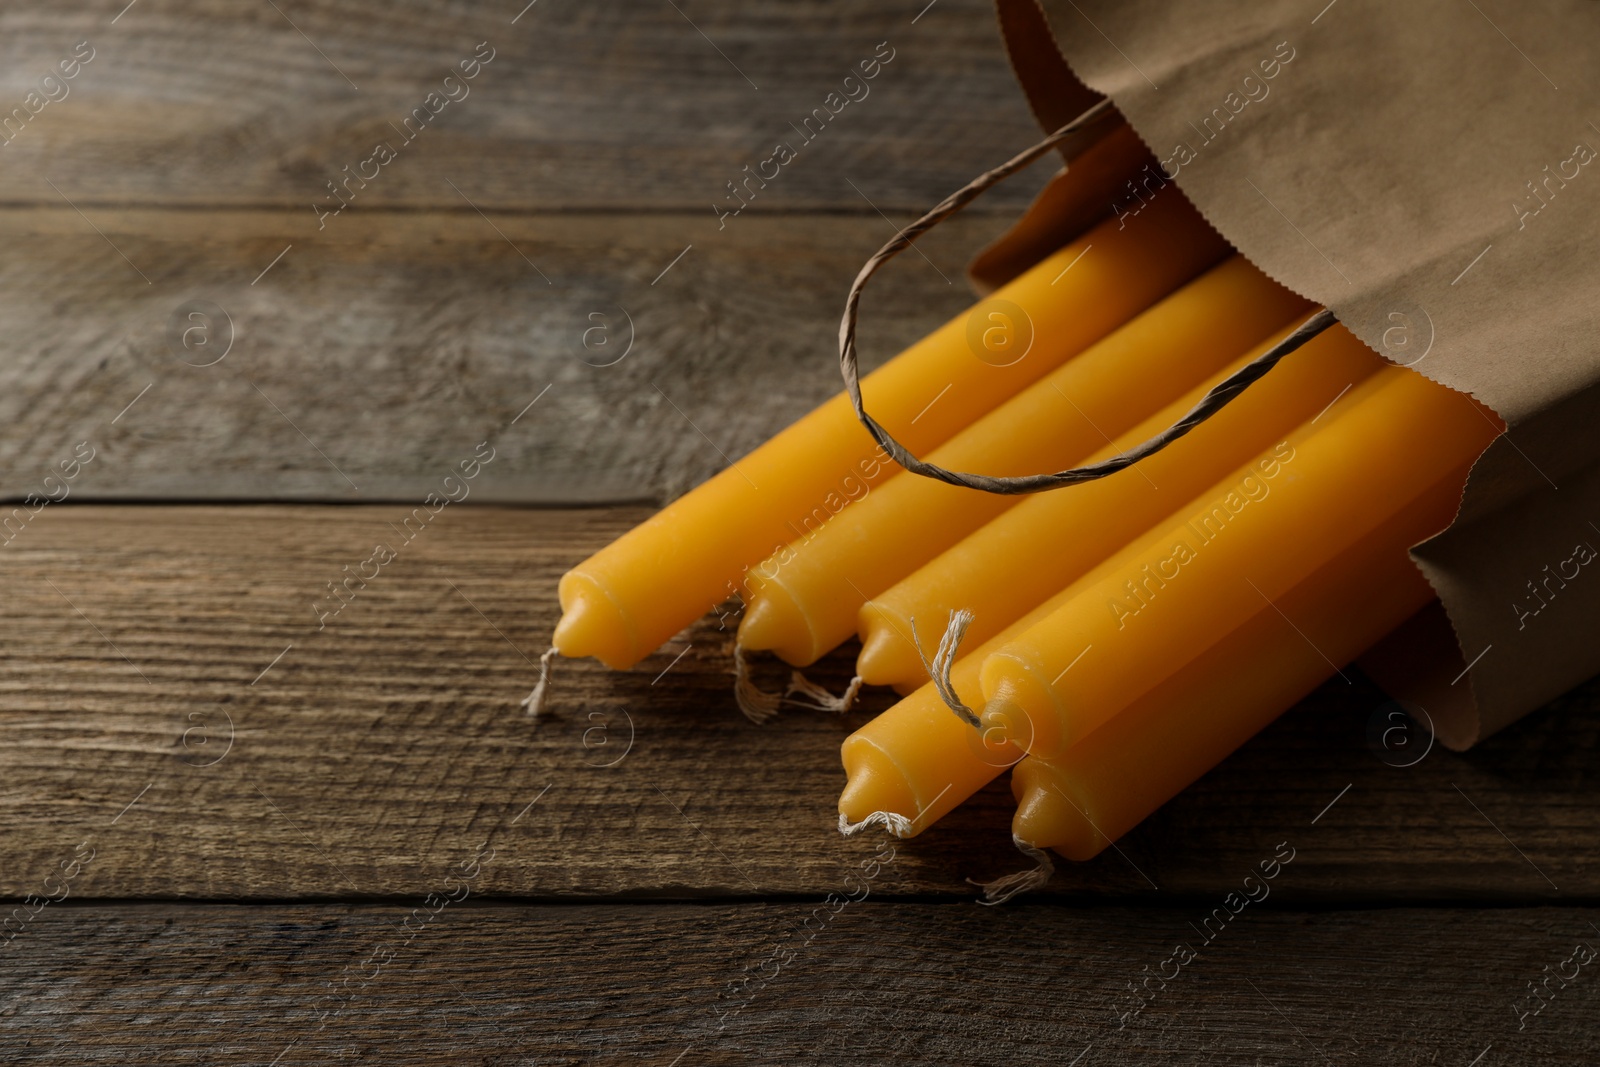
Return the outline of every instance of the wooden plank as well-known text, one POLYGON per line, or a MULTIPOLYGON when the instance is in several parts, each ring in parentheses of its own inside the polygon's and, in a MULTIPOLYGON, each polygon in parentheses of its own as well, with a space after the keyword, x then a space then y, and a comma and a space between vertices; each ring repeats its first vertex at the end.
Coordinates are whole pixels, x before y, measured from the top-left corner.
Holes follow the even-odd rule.
MULTIPOLYGON (((1037 135, 1008 70, 986 0, 870 12, 837 0, 813 0, 752 13, 733 3, 543 5, 516 11, 304 0, 243 14, 213 0, 144 1, 117 14, 83 3, 0 13, 0 101, 19 103, 83 39, 94 53, 56 99, 8 132, 5 207, 0 213, 0 497, 19 500, 80 441, 101 442, 100 465, 72 489, 82 499, 419 499, 463 450, 500 432, 546 385, 552 389, 480 499, 547 504, 668 498, 701 480, 837 389, 833 338, 847 280, 896 227, 1037 135), (327 187, 484 39, 497 53, 455 103, 332 218, 317 218, 327 187), (895 53, 863 99, 841 111, 736 217, 720 219, 712 205, 850 70, 886 39, 895 53), (754 91, 719 49, 762 85, 754 91)), ((870 302, 869 350, 887 355, 968 305, 960 267, 1037 190, 1047 165, 1009 185, 921 244, 927 257, 886 275, 870 302)))
MULTIPOLYGON (((458 5, 435 0, 292 0, 243 8, 223 0, 144 0, 135 6, 74 0, 0 12, 0 115, 24 108, 6 132, 6 201, 96 207, 136 205, 276 207, 291 215, 298 233, 317 228, 312 204, 336 205, 327 184, 359 176, 345 191, 358 212, 374 207, 465 208, 465 199, 487 210, 689 210, 713 220, 712 205, 785 142, 796 152, 765 188, 751 185, 752 211, 837 210, 924 210, 972 177, 1037 140, 1039 133, 1007 68, 988 0, 862 6, 843 0, 805 0, 753 9, 729 0, 458 5), (86 40, 74 78, 45 85, 55 102, 27 96, 86 40), (491 57, 471 80, 446 87, 445 78, 474 55, 491 57), (893 57, 866 83, 843 81, 874 56, 893 57), (390 145, 394 159, 362 166, 380 142, 390 145)), ((1020 207, 1041 175, 995 192, 993 203, 1020 207)))
MULTIPOLYGON (((861 903, 777 905, 476 906, 417 899, 364 907, 56 906, 40 911, 0 955, 0 985, 6 992, 3 1046, 14 1063, 220 1062, 295 1065, 356 1059, 413 1063, 883 1064, 1254 1063, 1591 1064, 1600 1052, 1594 1018, 1600 982, 1573 958, 1576 945, 1599 945, 1594 909, 1407 909, 1309 914, 1251 905, 1216 930, 1208 947, 1192 931, 1217 900, 1177 909, 1067 908, 861 903), (1542 1011, 1527 986, 1560 968, 1572 981, 1550 980, 1542 1011), (1178 943, 1198 953, 1181 969, 1172 962, 1178 943), (1161 973, 1140 998, 1128 988, 1161 973)), ((446 884, 442 866, 430 872, 435 888, 446 884)), ((509 844, 484 871, 515 853, 509 844)))
MULTIPOLYGON (((306 240, 281 212, 90 210, 85 218, 65 206, 0 212, 0 496, 20 500, 82 441, 94 442, 99 456, 70 489, 75 498, 419 500, 478 442, 493 439, 503 456, 474 499, 540 503, 666 499, 703 480, 839 389, 837 324, 848 279, 894 230, 882 217, 752 217, 722 231, 699 215, 566 215, 481 217, 474 213, 363 213, 306 240)), ((863 350, 876 363, 970 305, 961 264, 1003 224, 983 216, 954 220, 921 242, 928 260, 911 254, 884 273, 867 300, 863 350)))
MULTIPOLYGON (((401 506, 110 507, 65 504, 40 511, 0 553, 0 583, 11 615, 0 694, 0 813, 6 826, 0 894, 30 894, 83 841, 96 853, 71 890, 78 897, 335 898, 424 894, 464 847, 516 841, 480 884, 484 895, 547 898, 821 895, 836 886, 872 844, 835 833, 839 743, 869 712, 837 717, 792 711, 764 728, 746 723, 730 700, 727 628, 710 615, 630 673, 610 673, 591 663, 560 663, 549 717, 535 728, 518 709, 556 616, 555 585, 560 572, 648 513, 641 509, 562 511, 445 506, 436 516, 401 506), (397 554, 336 613, 326 585, 358 571, 380 542, 397 554)), ((1403 770, 1367 744, 1369 723, 1385 724, 1384 698, 1368 685, 1337 682, 1324 688, 1096 862, 1063 866, 1049 894, 1078 900, 1208 898, 1227 891, 1281 841, 1299 852, 1275 899, 1295 902, 1590 901, 1600 894, 1600 869, 1586 844, 1600 828, 1591 782, 1600 766, 1593 684, 1463 756, 1436 751, 1403 770)), ((1021 865, 1009 842, 1010 795, 1000 782, 933 831, 906 845, 875 894, 972 897, 966 877, 991 878, 1021 865)), ((851 668, 844 651, 813 672, 822 683, 840 688, 851 668)), ((760 677, 770 685, 787 675, 767 662, 760 677)), ((869 694, 868 711, 887 706, 885 693, 869 694)))

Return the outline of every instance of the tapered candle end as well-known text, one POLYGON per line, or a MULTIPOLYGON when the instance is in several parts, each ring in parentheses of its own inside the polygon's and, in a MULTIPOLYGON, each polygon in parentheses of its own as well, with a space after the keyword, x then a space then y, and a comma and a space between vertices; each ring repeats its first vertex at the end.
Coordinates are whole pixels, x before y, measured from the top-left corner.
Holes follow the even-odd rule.
POLYGON ((910 642, 889 626, 876 619, 869 622, 864 620, 861 651, 858 656, 856 671, 866 684, 898 687, 916 687, 927 682, 927 673, 910 642))
POLYGON ((1068 741, 1063 734, 1059 704, 1054 693, 1032 671, 1022 670, 1007 674, 989 669, 1006 654, 1003 650, 984 660, 982 671, 983 691, 990 696, 978 713, 987 735, 995 740, 1008 742, 1018 750, 1046 760, 1057 759, 1065 751, 1068 741))
POLYGON ((1109 842, 1095 827, 1077 800, 1070 799, 1070 783, 1058 770, 1036 759, 1024 759, 1012 770, 1012 791, 1018 805, 1012 824, 1014 836, 1042 848, 1049 848, 1074 861, 1087 861, 1106 848, 1109 842))
POLYGON ((744 649, 771 651, 791 666, 804 667, 813 663, 827 650, 818 648, 804 614, 785 590, 775 583, 765 583, 750 596, 738 632, 738 642, 744 649))
MULTIPOLYGON (((911 821, 919 812, 913 792, 903 773, 888 755, 871 743, 853 736, 843 744, 841 754, 847 775, 847 782, 839 800, 838 811, 850 824, 857 824, 880 812, 887 812, 911 821)), ((914 836, 922 827, 913 826, 910 834, 903 836, 914 836)))
POLYGON ((562 656, 570 658, 595 657, 612 669, 627 669, 643 656, 633 648, 632 627, 613 602, 592 580, 573 571, 562 577, 559 593, 563 614, 554 631, 552 643, 562 656))

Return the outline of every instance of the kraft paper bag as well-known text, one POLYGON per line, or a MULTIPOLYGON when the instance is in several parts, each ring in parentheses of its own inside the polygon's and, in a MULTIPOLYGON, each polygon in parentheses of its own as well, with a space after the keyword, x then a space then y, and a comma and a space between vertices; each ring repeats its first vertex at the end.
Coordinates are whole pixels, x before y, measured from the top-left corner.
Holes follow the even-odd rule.
POLYGON ((997 0, 1003 37, 1024 90, 1043 128, 1057 129, 1107 94, 1118 109, 1061 146, 1067 162, 1016 226, 975 258, 969 273, 980 290, 1000 284, 1100 217, 1116 216, 1131 226, 1150 197, 1184 194, 1240 252, 1283 285, 1331 309, 1352 332, 1387 358, 1485 402, 1510 426, 1473 467, 1456 522, 1411 554, 1441 597, 1361 662, 1390 693, 1420 705, 1444 744, 1463 749, 1600 671, 1600 205, 1600 98, 1590 88, 1600 50, 1600 2, 1560 0, 1534 5, 1446 0, 1251 0, 997 0))

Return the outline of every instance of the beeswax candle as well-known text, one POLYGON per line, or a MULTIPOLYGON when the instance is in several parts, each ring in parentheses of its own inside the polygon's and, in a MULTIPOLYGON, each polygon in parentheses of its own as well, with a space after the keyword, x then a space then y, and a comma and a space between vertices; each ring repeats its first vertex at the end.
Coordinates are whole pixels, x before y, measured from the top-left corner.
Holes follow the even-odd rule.
MULTIPOLYGON (((898 828, 909 837, 932 825, 1024 754, 999 728, 975 731, 952 714, 931 684, 925 684, 848 737, 840 750, 848 780, 838 808, 849 823, 859 823, 877 811, 899 816, 898 828)), ((1279 414, 1294 426, 1321 413, 1353 383, 1373 374, 1384 362, 1341 327, 1324 333, 1288 357, 1218 415, 1160 453, 1141 462, 1140 469, 1157 460, 1228 447, 1236 434, 1250 442, 1252 431, 1231 421, 1235 406, 1247 404, 1269 422, 1259 438, 1273 441, 1279 414), (1224 431, 1217 437, 1206 430, 1219 419, 1224 431)), ((1037 551, 1021 546, 1006 551, 1027 552, 1022 564, 1042 566, 1039 556, 1070 550, 1069 541, 1079 534, 1098 537, 1110 548, 1092 562, 1097 563, 1152 525, 1147 516, 1097 487, 1149 487, 1134 469, 1101 480, 1032 497, 1026 505, 1069 500, 1085 492, 1097 503, 1080 519, 1073 516, 1058 540, 1048 527, 1040 531, 1037 551)), ((968 629, 968 643, 950 678, 957 693, 975 699, 983 660, 1076 596, 1072 575, 1056 586, 1057 592, 980 645, 968 629)), ((1252 349, 1128 434, 1134 443, 1173 423, 1218 382, 1235 372, 1258 353, 1252 349)), ((1199 458, 1168 459, 1161 481, 1168 509, 1187 504, 1206 482, 1198 472, 1209 468, 1199 458)), ((1033 594, 1025 572, 1012 603, 1033 594)), ((941 623, 946 615, 925 617, 941 623)), ((919 658, 918 674, 927 681, 919 658)), ((1259 451, 1259 440, 1246 453, 1259 451)))
MULTIPOLYGON (((986 641, 1049 595, 1073 582, 1212 483, 1317 414, 1342 392, 1378 369, 1380 358, 1341 327, 1320 334, 1227 406, 1174 445, 1141 461, 1136 468, 1107 478, 1027 498, 863 606, 857 616, 862 645, 856 671, 868 684, 916 687, 927 677, 912 638, 912 619, 937 626, 959 607, 975 615, 965 640, 970 644, 986 641)), ((1113 457, 1156 435, 1192 408, 1204 389, 1184 396, 1100 450, 1090 462, 1113 457)), ((1277 342, 1279 334, 1241 358, 1226 374, 1277 342)), ((937 640, 937 632, 920 634, 924 641, 937 640)))
MULTIPOLYGON (((839 801, 839 811, 846 823, 857 824, 880 812, 892 816, 891 831, 908 838, 924 831, 1024 756, 1023 750, 996 731, 977 731, 951 713, 931 683, 922 686, 846 738, 840 749, 847 780, 839 801)), ((950 675, 957 693, 977 692, 983 658, 1067 601, 1071 591, 1063 591, 956 663, 950 675)))
POLYGON ((1497 418, 1472 399, 1404 368, 1386 366, 1353 389, 1325 415, 1197 498, 1175 521, 1156 527, 1082 582, 1076 597, 985 660, 981 672, 985 723, 1026 744, 1028 752, 1055 758, 1142 695, 1387 519, 1414 506, 1425 490, 1450 471, 1474 459, 1502 429, 1497 418))
POLYGON ((1012 786, 1019 805, 1012 827, 1019 841, 1053 849, 1076 861, 1090 859, 1219 762, 1285 710, 1431 600, 1434 592, 1406 553, 1408 548, 1444 528, 1454 516, 1467 471, 1463 468, 1443 478, 1410 508, 1390 518, 1197 658, 1055 760, 1023 759, 1013 771, 1012 786))
MULTIPOLYGON (((554 646, 565 656, 594 656, 612 667, 629 667, 732 593, 748 567, 791 539, 790 527, 829 509, 829 502, 891 475, 891 467, 856 418, 846 395, 839 395, 561 577, 562 619, 555 628, 554 646)), ((869 375, 861 384, 873 414, 911 450, 927 451, 1221 259, 1228 247, 1181 196, 1158 197, 1124 230, 1106 221, 869 375), (984 332, 1015 321, 1019 309, 1032 324, 1032 349, 1018 361, 982 348, 984 332)))
MULTIPOLYGON (((1125 429, 1170 402, 1270 332, 1305 316, 1310 306, 1236 255, 1193 281, 967 427, 927 458, 945 468, 1006 476, 1074 466, 1125 429)), ((794 666, 808 665, 854 633, 861 604, 1024 498, 989 494, 907 474, 891 478, 821 526, 804 532, 795 528, 795 540, 751 572, 752 595, 738 632, 745 649, 769 649, 794 666)))
MULTIPOLYGON (((629 667, 731 594, 747 569, 792 538, 791 529, 852 490, 883 480, 891 471, 842 393, 565 574, 558 589, 563 612, 552 642, 565 657, 595 656, 611 667, 629 667)), ((910 449, 930 449, 1223 257, 1227 246, 1176 192, 1153 200, 1125 230, 1113 220, 1103 223, 863 379, 863 392, 874 415, 910 449), (984 332, 1015 321, 1020 310, 1032 324, 1032 347, 1021 359, 983 347, 984 332)))

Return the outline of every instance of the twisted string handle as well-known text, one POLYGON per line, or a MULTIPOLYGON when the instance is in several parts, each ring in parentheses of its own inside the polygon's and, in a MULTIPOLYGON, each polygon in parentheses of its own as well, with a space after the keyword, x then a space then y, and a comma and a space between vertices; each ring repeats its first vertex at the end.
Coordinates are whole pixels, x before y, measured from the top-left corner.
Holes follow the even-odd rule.
POLYGON ((1288 355, 1337 322, 1331 310, 1319 310, 1270 349, 1212 388, 1190 411, 1165 430, 1128 451, 1099 462, 1052 473, 1004 477, 952 471, 915 457, 866 412, 860 388, 856 343, 860 299, 868 281, 886 263, 911 245, 915 240, 999 182, 1034 162, 1072 135, 1110 112, 1112 104, 1104 98, 1033 146, 959 189, 890 240, 861 268, 850 289, 840 327, 839 367, 856 415, 874 439, 902 468, 924 477, 1000 495, 1015 495, 1045 491, 1103 478, 1167 447, 1223 408, 1288 355))

